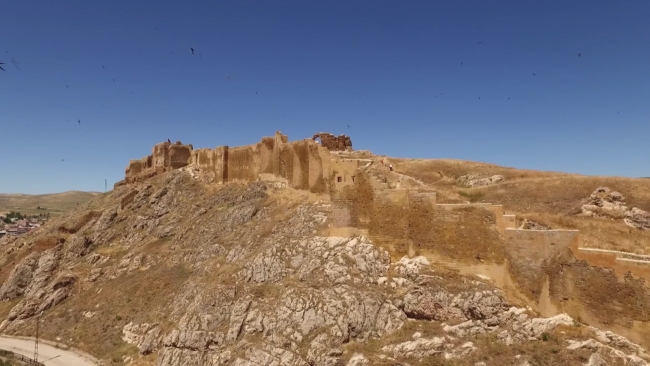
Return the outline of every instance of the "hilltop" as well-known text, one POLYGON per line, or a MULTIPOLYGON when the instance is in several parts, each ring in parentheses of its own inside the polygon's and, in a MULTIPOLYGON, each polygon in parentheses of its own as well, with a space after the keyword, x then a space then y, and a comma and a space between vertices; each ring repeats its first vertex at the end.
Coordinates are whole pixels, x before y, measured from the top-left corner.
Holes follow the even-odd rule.
POLYGON ((623 243, 648 238, 637 210, 648 210, 644 180, 586 177, 510 169, 470 162, 394 159, 352 150, 350 138, 289 141, 280 133, 253 146, 194 150, 191 145, 164 143, 155 146, 151 156, 129 162, 124 179, 113 191, 98 195, 20 238, 0 238, 0 329, 8 334, 33 335, 35 315, 43 311, 40 336, 84 350, 108 364, 175 366, 188 365, 547 365, 647 365, 650 334, 650 291, 645 283, 647 263, 641 255, 632 259, 582 250, 592 240, 599 240, 599 227, 617 230, 623 243), (589 216, 593 206, 612 210, 589 216))

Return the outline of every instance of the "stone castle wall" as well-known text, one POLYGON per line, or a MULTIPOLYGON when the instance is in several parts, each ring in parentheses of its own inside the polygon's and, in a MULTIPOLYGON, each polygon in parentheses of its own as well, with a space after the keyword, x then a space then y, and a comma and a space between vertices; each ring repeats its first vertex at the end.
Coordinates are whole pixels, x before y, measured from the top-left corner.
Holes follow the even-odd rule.
POLYGON ((289 142, 287 135, 277 132, 273 137, 265 137, 256 144, 234 147, 220 146, 213 149, 205 148, 194 150, 192 145, 184 145, 180 143, 163 142, 154 146, 152 154, 139 160, 131 160, 125 171, 125 180, 118 182, 115 186, 141 181, 170 170, 181 168, 190 164, 195 166, 208 176, 211 182, 220 183, 228 181, 254 181, 263 175, 271 175, 285 179, 291 187, 318 193, 335 192, 354 182, 354 175, 359 166, 359 161, 352 159, 342 159, 329 152, 344 149, 351 149, 351 143, 348 136, 333 137, 333 140, 325 138, 320 144, 314 139, 307 139, 289 142))

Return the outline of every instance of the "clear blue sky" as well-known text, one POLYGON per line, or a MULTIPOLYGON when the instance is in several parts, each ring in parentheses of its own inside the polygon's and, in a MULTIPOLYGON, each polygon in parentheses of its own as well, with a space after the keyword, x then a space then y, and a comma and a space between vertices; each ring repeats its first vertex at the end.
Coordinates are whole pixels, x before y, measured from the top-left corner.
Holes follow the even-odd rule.
POLYGON ((52 1, 4 0, 0 12, 0 59, 6 72, 0 71, 0 139, 3 152, 0 174, 0 193, 41 193, 74 190, 104 191, 104 178, 111 185, 122 178, 128 161, 149 154, 153 145, 168 138, 201 147, 250 144, 281 129, 292 140, 306 138, 319 131, 351 135, 354 148, 397 157, 466 159, 516 167, 597 175, 650 176, 650 0, 475 1, 283 1, 130 1, 52 1))

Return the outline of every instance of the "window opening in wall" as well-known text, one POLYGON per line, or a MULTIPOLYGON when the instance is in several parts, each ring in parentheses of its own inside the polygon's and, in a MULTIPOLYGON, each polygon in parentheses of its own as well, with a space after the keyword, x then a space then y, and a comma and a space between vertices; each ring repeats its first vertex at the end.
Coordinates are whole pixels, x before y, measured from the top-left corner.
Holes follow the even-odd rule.
POLYGON ((338 177, 337 178, 337 182, 342 182, 342 177, 340 176, 338 177))
POLYGON ((352 178, 352 182, 356 181, 355 180, 355 176, 350 177, 352 178))

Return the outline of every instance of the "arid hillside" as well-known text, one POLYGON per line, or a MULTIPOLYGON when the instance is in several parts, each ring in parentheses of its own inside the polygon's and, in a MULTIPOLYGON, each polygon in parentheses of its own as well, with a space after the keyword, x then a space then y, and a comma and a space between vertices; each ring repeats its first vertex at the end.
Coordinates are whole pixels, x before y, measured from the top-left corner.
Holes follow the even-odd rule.
MULTIPOLYGON (((432 264, 425 256, 404 256, 369 236, 333 236, 328 228, 331 206, 330 197, 292 189, 275 182, 206 184, 200 172, 187 167, 101 194, 54 219, 38 231, 16 238, 0 238, 0 328, 5 334, 34 335, 36 315, 43 312, 39 328, 41 337, 86 351, 108 365, 198 366, 203 365, 350 365, 647 365, 650 357, 644 348, 614 333, 597 329, 565 314, 544 318, 485 276, 460 275, 459 271, 432 264)), ((449 201, 466 199, 480 188, 458 188, 450 172, 442 173, 447 182, 437 181, 414 162, 392 160, 397 171, 381 178, 407 184, 431 184, 449 201), (403 179, 399 171, 421 180, 403 179)), ((469 237, 464 255, 479 263, 471 248, 483 239, 469 237)), ((540 218, 560 218, 570 213, 540 210, 540 218)), ((497 198, 497 184, 485 189, 485 200, 497 198)), ((641 198, 610 183, 642 208, 641 198)), ((532 215, 523 204, 510 209, 532 215)), ((503 248, 486 248, 486 253, 501 252, 503 248)), ((597 187, 586 189, 586 197, 597 187)))
POLYGON ((626 251, 637 254, 650 254, 650 230, 637 230, 622 223, 621 217, 587 217, 580 215, 582 205, 598 187, 608 187, 611 191, 620 192, 625 198, 627 206, 650 212, 650 180, 641 178, 601 177, 507 168, 489 164, 456 160, 430 160, 390 159, 396 172, 408 175, 420 180, 436 190, 441 203, 474 202, 486 202, 504 205, 507 212, 513 213, 522 218, 527 218, 551 228, 578 229, 583 234, 585 247, 626 251), (473 186, 460 178, 469 175, 481 179, 497 175, 503 179, 494 182, 483 182, 473 186))
POLYGON ((100 193, 94 192, 69 191, 60 193, 37 195, 15 194, 0 194, 0 214, 6 212, 14 211, 19 212, 24 215, 43 214, 50 214, 50 216, 57 216, 69 209, 75 208, 80 205, 97 196, 100 193))

